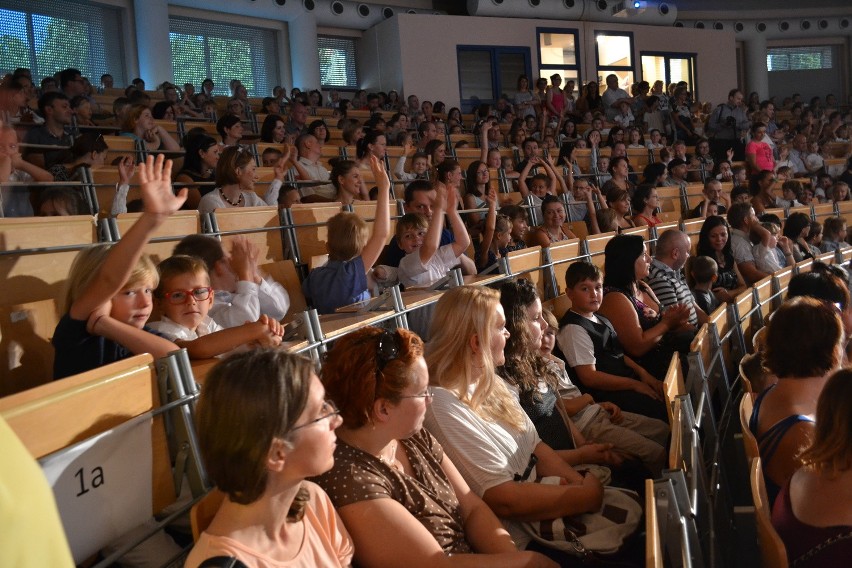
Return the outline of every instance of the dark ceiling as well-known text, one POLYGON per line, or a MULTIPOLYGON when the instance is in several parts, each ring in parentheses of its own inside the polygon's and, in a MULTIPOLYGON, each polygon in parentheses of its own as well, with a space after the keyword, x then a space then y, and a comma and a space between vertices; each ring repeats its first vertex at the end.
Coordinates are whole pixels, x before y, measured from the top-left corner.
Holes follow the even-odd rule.
MULTIPOLYGON (((811 12, 821 9, 847 9, 852 16, 852 0, 846 0, 708 0, 668 0, 668 3, 675 5, 679 12, 701 12, 758 11, 764 12, 775 10, 807 10, 811 12)), ((443 11, 453 15, 467 15, 466 0, 433 0, 434 9, 443 11)), ((560 0, 542 0, 546 2, 557 2, 560 0)))

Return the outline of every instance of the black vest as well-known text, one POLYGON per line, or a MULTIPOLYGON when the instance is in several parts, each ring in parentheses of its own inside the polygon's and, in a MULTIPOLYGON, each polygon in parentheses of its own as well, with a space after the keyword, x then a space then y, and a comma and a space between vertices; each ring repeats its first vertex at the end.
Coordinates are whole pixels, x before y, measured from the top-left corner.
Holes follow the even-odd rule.
MULTIPOLYGON (((595 364, 595 370, 618 376, 634 378, 633 370, 624 362, 624 350, 610 321, 601 315, 596 315, 601 323, 596 323, 570 310, 565 313, 559 323, 561 328, 569 324, 578 325, 588 333, 594 346, 595 364)), ((570 373, 572 379, 577 385, 581 384, 572 369, 570 373)))

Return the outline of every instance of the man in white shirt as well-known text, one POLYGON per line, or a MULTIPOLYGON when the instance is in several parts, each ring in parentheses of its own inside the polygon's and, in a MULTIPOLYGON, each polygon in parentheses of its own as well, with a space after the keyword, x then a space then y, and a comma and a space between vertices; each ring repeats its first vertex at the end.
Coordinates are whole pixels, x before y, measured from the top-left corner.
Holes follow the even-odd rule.
POLYGON ((618 113, 621 102, 626 102, 631 106, 634 101, 627 92, 618 87, 618 75, 611 74, 606 77, 607 88, 602 96, 606 117, 608 122, 613 122, 618 113))
MULTIPOLYGON (((296 141, 299 158, 295 166, 297 177, 303 181, 315 181, 330 182, 330 172, 318 161, 321 156, 321 148, 316 137, 311 134, 302 134, 296 141)), ((311 187, 303 187, 301 192, 302 196, 317 195, 325 199, 334 200, 337 192, 331 182, 311 187)))

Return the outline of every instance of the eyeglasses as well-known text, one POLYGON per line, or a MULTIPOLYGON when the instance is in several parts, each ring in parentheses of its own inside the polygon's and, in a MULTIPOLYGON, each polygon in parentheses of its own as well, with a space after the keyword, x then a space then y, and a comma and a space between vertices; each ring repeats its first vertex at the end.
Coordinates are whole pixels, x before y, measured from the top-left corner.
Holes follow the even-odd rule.
POLYGON ((167 299, 171 304, 177 305, 185 303, 191 296, 196 301, 202 301, 207 300, 210 296, 212 291, 212 287, 199 287, 189 290, 177 290, 163 294, 163 297, 167 299))
POLYGON ((311 426, 326 419, 330 419, 336 416, 340 415, 340 411, 332 400, 325 400, 320 410, 321 415, 317 418, 299 426, 291 428, 290 432, 293 432, 297 430, 311 426))
POLYGON ((434 392, 432 387, 427 387, 426 391, 420 394, 412 395, 399 396, 398 398, 402 399, 413 398, 423 398, 430 399, 434 396, 434 392))

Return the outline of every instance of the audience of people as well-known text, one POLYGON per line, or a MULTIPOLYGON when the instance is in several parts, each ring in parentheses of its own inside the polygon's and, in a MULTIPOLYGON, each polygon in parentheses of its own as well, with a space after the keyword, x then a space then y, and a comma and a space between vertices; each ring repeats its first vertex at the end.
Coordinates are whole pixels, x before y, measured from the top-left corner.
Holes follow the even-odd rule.
MULTIPOLYGON (((585 523, 607 508, 623 509, 627 535, 639 525, 640 507, 615 486, 637 489, 665 466, 668 429, 662 382, 674 352, 684 353, 707 316, 767 275, 823 253, 840 253, 849 246, 844 213, 851 167, 835 178, 828 170, 826 153, 848 124, 850 115, 832 115, 819 132, 776 123, 774 102, 750 112, 736 88, 713 112, 694 105, 686 84, 673 89, 671 98, 638 83, 631 97, 611 74, 603 95, 589 84, 574 101, 575 83, 554 74, 549 85, 531 91, 527 77, 519 79, 519 96, 479 110, 482 146, 471 161, 444 135, 472 132, 477 124, 436 101, 393 102, 382 93, 336 101, 343 118, 347 108, 396 111, 388 124, 377 114, 362 123, 347 117, 334 127, 308 116, 324 105, 319 91, 272 98, 258 137, 271 147, 263 196, 256 191, 260 153, 246 144, 252 110, 245 87, 235 83, 226 111, 215 124, 222 143, 204 132, 191 132, 179 143, 160 122, 204 110, 213 86, 202 86, 200 106, 173 86, 162 85, 164 101, 153 101, 137 87, 130 88, 119 126, 147 152, 185 153, 175 177, 162 153, 137 165, 122 159, 112 214, 126 211, 128 190, 138 179, 143 213, 115 246, 86 248, 71 268, 64 314, 53 335, 56 380, 143 352, 159 356, 184 347, 192 359, 222 358, 205 382, 198 408, 199 443, 211 479, 225 499, 192 551, 187 566, 215 556, 233 556, 245 562, 298 560, 316 565, 461 565, 552 566, 570 561, 586 540, 536 532, 543 522, 585 523), (426 344, 414 332, 364 328, 344 336, 330 350, 318 379, 309 361, 281 350, 290 291, 260 271, 257 248, 242 236, 228 237, 229 247, 210 237, 189 235, 158 266, 141 253, 160 225, 181 207, 210 213, 218 209, 279 205, 287 182, 304 201, 375 202, 371 225, 354 212, 341 212, 327 221, 329 262, 308 272, 301 287, 308 305, 325 314, 368 299, 384 286, 429 287, 458 265, 467 276, 492 267, 510 251, 577 238, 569 221, 590 234, 647 226, 655 248, 652 260, 642 235, 616 235, 606 243, 602 271, 590 262, 571 262, 563 290, 572 307, 558 319, 544 309, 532 283, 508 279, 497 291, 474 285, 444 291, 433 310, 418 312, 426 344), (659 186, 679 189, 687 216, 704 219, 695 246, 686 231, 661 229, 659 186), (814 225, 807 213, 782 209, 829 201, 841 210, 814 225), (636 186, 629 152, 650 148, 644 184, 636 186), (328 146, 348 137, 358 160, 326 159, 328 146), (404 211, 391 238, 393 185, 404 187, 404 211), (401 152, 390 176, 389 146, 401 152), (373 539, 377 526, 389 539, 373 539)), ((843 557, 845 543, 819 544, 852 523, 842 505, 850 458, 842 433, 850 407, 845 372, 849 282, 834 274, 832 284, 846 292, 839 301, 823 301, 794 292, 770 317, 761 358, 769 376, 749 425, 760 443, 764 476, 790 559, 817 566, 820 554, 843 557)), ((31 189, 20 184, 85 179, 84 171, 106 165, 109 147, 96 130, 72 138, 66 130, 76 112, 76 125, 98 127, 91 103, 77 87, 80 72, 59 75, 59 90, 41 94, 22 156, 14 127, 0 125, 0 179, 3 217, 77 213, 84 204, 67 188, 31 189)), ((635 554, 629 535, 607 552, 635 554)), ((1 86, 19 99, 25 81, 1 86)))

